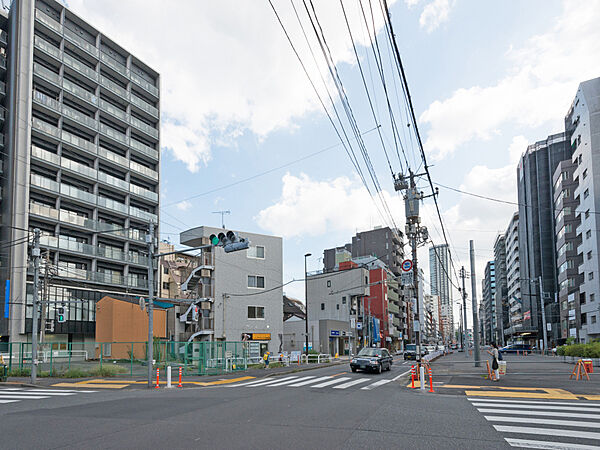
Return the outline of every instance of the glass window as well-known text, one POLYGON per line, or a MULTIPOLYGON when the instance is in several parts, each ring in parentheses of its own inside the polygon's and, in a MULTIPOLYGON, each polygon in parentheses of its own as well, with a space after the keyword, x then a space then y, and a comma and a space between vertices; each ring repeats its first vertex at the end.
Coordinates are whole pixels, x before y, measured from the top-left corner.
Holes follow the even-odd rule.
POLYGON ((327 287, 331 287, 331 280, 327 280, 327 287))
POLYGON ((586 189, 584 192, 584 199, 589 197, 589 189, 586 189))
POLYGON ((346 298, 344 295, 342 298, 342 304, 346 304, 346 298))
POLYGON ((321 305, 321 310, 324 311, 325 309, 325 303, 321 303, 320 307, 321 305))
POLYGON ((589 272, 588 275, 588 280, 593 280, 594 278, 594 274, 593 272, 589 272))
POLYGON ((248 306, 248 318, 251 319, 264 319, 264 307, 262 306, 248 306))
POLYGON ((252 246, 248 248, 247 252, 247 256, 251 258, 264 259, 265 257, 265 247, 263 246, 252 246))
POLYGON ((263 289, 265 286, 265 280, 263 276, 253 275, 248 275, 248 287, 251 288, 259 288, 263 289))

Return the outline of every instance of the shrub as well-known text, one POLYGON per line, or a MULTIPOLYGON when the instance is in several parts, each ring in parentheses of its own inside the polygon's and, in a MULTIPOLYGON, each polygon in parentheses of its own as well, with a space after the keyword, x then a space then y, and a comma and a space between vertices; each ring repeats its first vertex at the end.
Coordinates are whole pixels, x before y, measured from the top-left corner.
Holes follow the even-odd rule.
POLYGON ((575 344, 562 346, 557 349, 557 353, 562 356, 567 356, 589 358, 600 358, 600 342, 592 342, 587 344, 575 344))
POLYGON ((101 367, 97 367, 89 371, 89 375, 93 376, 106 377, 112 377, 120 373, 125 373, 128 371, 121 367, 113 365, 104 365, 101 367))
POLYGON ((28 377, 32 374, 29 368, 13 368, 8 374, 9 377, 28 377))
POLYGON ((89 376, 90 374, 89 372, 81 369, 75 368, 71 368, 65 372, 60 375, 60 377, 65 378, 84 378, 89 376))

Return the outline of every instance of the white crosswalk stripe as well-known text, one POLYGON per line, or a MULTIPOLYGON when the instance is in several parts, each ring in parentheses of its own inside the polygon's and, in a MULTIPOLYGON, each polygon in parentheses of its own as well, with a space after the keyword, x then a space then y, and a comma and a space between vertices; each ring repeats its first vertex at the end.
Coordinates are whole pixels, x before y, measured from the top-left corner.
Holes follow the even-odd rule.
POLYGON ((233 388, 238 387, 257 388, 261 387, 270 388, 277 388, 281 387, 288 388, 294 388, 303 387, 320 389, 327 387, 340 390, 354 388, 365 390, 371 390, 387 384, 393 381, 393 379, 382 379, 372 382, 373 378, 357 378, 345 377, 323 376, 317 377, 313 375, 304 377, 294 376, 279 378, 279 377, 248 381, 242 383, 232 384, 228 386, 233 388))
POLYGON ((61 397, 75 395, 81 393, 92 393, 97 391, 84 390, 86 391, 70 390, 34 389, 15 388, 0 388, 0 404, 15 403, 15 402, 33 400, 42 400, 49 399, 53 397, 61 397))
POLYGON ((469 398, 470 403, 480 412, 484 414, 484 418, 491 423, 495 430, 510 436, 504 438, 508 444, 514 447, 556 450, 563 449, 577 449, 581 450, 600 449, 597 445, 600 441, 600 403, 596 403, 580 401, 566 402, 491 399, 479 398, 469 398), (538 436, 544 436, 549 440, 540 440, 538 436))

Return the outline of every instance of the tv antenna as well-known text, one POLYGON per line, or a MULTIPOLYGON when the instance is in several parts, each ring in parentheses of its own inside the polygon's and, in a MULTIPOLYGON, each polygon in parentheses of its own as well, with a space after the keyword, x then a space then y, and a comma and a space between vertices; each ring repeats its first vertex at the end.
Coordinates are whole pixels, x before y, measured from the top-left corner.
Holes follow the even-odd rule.
POLYGON ((220 214, 221 216, 222 228, 225 229, 224 218, 225 214, 226 215, 232 214, 230 210, 223 210, 221 211, 215 211, 211 213, 216 214, 220 214))

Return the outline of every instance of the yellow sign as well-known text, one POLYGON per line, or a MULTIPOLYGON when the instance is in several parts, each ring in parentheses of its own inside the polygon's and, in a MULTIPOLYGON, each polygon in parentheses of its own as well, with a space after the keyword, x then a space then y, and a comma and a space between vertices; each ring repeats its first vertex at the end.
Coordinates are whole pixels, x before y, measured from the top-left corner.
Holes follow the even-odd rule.
POLYGON ((252 340, 271 340, 271 334, 269 333, 252 333, 252 340))

